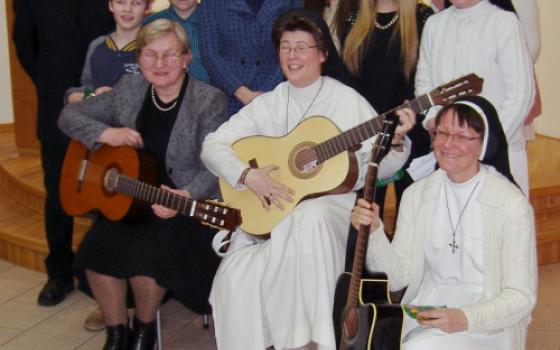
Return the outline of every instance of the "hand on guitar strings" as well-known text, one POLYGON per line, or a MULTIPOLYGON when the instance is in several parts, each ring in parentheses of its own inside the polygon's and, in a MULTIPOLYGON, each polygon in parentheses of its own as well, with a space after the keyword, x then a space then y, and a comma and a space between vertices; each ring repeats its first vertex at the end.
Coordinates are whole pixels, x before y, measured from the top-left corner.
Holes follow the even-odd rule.
POLYGON ((408 108, 404 108, 397 111, 396 113, 399 118, 400 123, 397 125, 391 144, 397 144, 401 143, 407 132, 409 132, 414 126, 416 122, 416 115, 412 109, 408 108))
POLYGON ((131 146, 141 146, 143 143, 141 136, 139 132, 133 129, 127 127, 115 128, 111 127, 104 130, 100 135, 97 140, 98 142, 107 144, 111 146, 122 146, 126 145, 131 146))
POLYGON ((379 206, 375 203, 371 204, 361 197, 357 202, 351 213, 351 222, 354 227, 359 230, 360 225, 371 225, 370 230, 372 232, 376 230, 380 226, 379 213, 379 206))
POLYGON ((468 329, 468 321, 463 311, 459 309, 447 308, 441 308, 432 310, 419 312, 417 316, 418 323, 423 326, 438 328, 447 333, 451 333, 463 331, 468 329))
MULTIPOLYGON (((163 219, 167 219, 173 217, 177 215, 177 211, 154 203, 151 207, 155 215, 163 219)), ((173 189, 165 185, 161 185, 160 188, 165 191, 173 193, 187 198, 191 198, 190 194, 187 190, 173 189)))
POLYGON ((249 189, 255 193, 261 202, 264 208, 268 211, 270 210, 270 206, 273 205, 280 209, 284 209, 283 202, 288 202, 292 204, 295 191, 289 187, 281 183, 274 180, 270 177, 270 172, 280 169, 275 165, 269 165, 262 168, 251 169, 247 172, 244 183, 249 189))

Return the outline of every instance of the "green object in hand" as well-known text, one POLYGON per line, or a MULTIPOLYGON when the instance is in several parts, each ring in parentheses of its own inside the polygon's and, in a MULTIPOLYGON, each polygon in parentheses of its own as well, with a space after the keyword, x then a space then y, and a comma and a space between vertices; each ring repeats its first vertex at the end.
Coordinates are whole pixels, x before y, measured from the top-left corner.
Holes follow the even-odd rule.
POLYGON ((405 304, 403 305, 402 306, 403 310, 412 318, 417 319, 423 319, 418 317, 418 313, 424 311, 434 310, 437 309, 446 308, 446 306, 422 306, 405 304))
POLYGON ((86 87, 84 91, 84 99, 87 99, 91 97, 95 96, 95 94, 92 89, 93 88, 87 87, 86 87))

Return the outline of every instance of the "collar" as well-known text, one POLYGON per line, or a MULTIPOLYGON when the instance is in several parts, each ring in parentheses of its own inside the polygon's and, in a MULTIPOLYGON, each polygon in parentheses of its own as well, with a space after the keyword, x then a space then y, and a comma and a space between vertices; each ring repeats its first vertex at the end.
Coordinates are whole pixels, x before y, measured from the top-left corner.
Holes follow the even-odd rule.
MULTIPOLYGON (((491 166, 481 164, 480 167, 487 167, 487 171, 486 175, 476 199, 476 201, 482 205, 494 207, 505 205, 504 200, 508 196, 503 196, 503 192, 510 190, 507 186, 512 186, 519 190, 508 180, 491 166)), ((427 200, 435 200, 439 194, 443 183, 447 177, 445 171, 438 169, 431 175, 425 178, 427 182, 423 198, 427 200)))
POLYGON ((198 23, 198 19, 199 7, 197 6, 192 13, 188 18, 184 19, 178 14, 174 6, 170 5, 168 10, 171 16, 172 17, 180 23, 187 22, 191 22, 196 24, 198 23))
POLYGON ((312 83, 304 87, 297 87, 293 85, 287 80, 288 89, 291 93, 293 99, 299 100, 303 100, 303 101, 311 99, 316 95, 318 91, 324 83, 325 77, 320 77, 312 83))
POLYGON ((492 6, 488 0, 481 0, 479 3, 471 7, 463 9, 456 8, 455 6, 450 7, 449 10, 452 15, 458 18, 469 18, 479 16, 489 8, 492 6))
POLYGON ((105 42, 107 46, 110 50, 118 52, 118 51, 123 52, 130 52, 136 50, 136 40, 133 40, 125 45, 120 49, 117 46, 110 34, 105 37, 105 42))

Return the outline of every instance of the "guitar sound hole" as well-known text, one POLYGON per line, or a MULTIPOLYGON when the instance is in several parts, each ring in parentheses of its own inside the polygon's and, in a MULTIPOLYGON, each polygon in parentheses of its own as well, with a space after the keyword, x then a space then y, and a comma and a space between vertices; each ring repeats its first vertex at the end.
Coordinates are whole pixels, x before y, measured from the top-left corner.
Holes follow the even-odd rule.
POLYGON ((118 170, 114 168, 110 168, 106 173, 104 179, 104 185, 105 189, 109 192, 113 192, 116 188, 118 183, 119 174, 120 174, 118 170))
POLYGON ((311 148, 306 148, 297 153, 295 161, 296 169, 301 172, 308 173, 312 172, 317 166, 317 158, 315 150, 311 148))
POLYGON ((310 178, 317 174, 320 169, 322 164, 318 162, 315 147, 314 149, 315 144, 308 142, 297 145, 290 154, 289 159, 289 166, 291 171, 294 176, 301 179, 305 179, 310 178))

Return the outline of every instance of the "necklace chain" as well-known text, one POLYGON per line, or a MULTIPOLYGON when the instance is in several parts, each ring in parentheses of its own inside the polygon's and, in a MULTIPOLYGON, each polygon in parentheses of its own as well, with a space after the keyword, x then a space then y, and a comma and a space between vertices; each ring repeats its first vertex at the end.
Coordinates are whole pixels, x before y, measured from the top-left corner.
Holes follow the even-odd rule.
POLYGON ((151 95, 152 101, 155 107, 159 110, 163 112, 166 112, 172 110, 177 105, 178 99, 179 98, 175 98, 174 102, 168 107, 163 107, 158 104, 156 97, 155 89, 153 85, 151 85, 151 95))
MULTIPOLYGON (((303 113, 299 119, 298 123, 303 119, 317 98, 322 89, 324 81, 323 77, 321 77, 321 82, 320 86, 312 100, 303 113)), ((286 134, 289 132, 288 127, 288 112, 290 101, 290 85, 288 84, 287 104, 286 105, 286 134)))
POLYGON ((465 211, 470 201, 470 200, 479 184, 478 180, 470 194, 463 208, 460 213, 455 228, 453 225, 451 217, 448 199, 447 189, 447 185, 448 184, 444 183, 444 187, 446 203, 447 210, 449 222, 452 230, 452 242, 448 244, 451 248, 453 254, 460 248, 456 243, 456 233, 459 227, 460 222, 465 211))
POLYGON ((387 24, 383 25, 379 24, 375 16, 373 16, 373 19, 375 27, 381 30, 385 30, 389 28, 398 20, 399 16, 399 11, 397 11, 390 21, 387 24))

